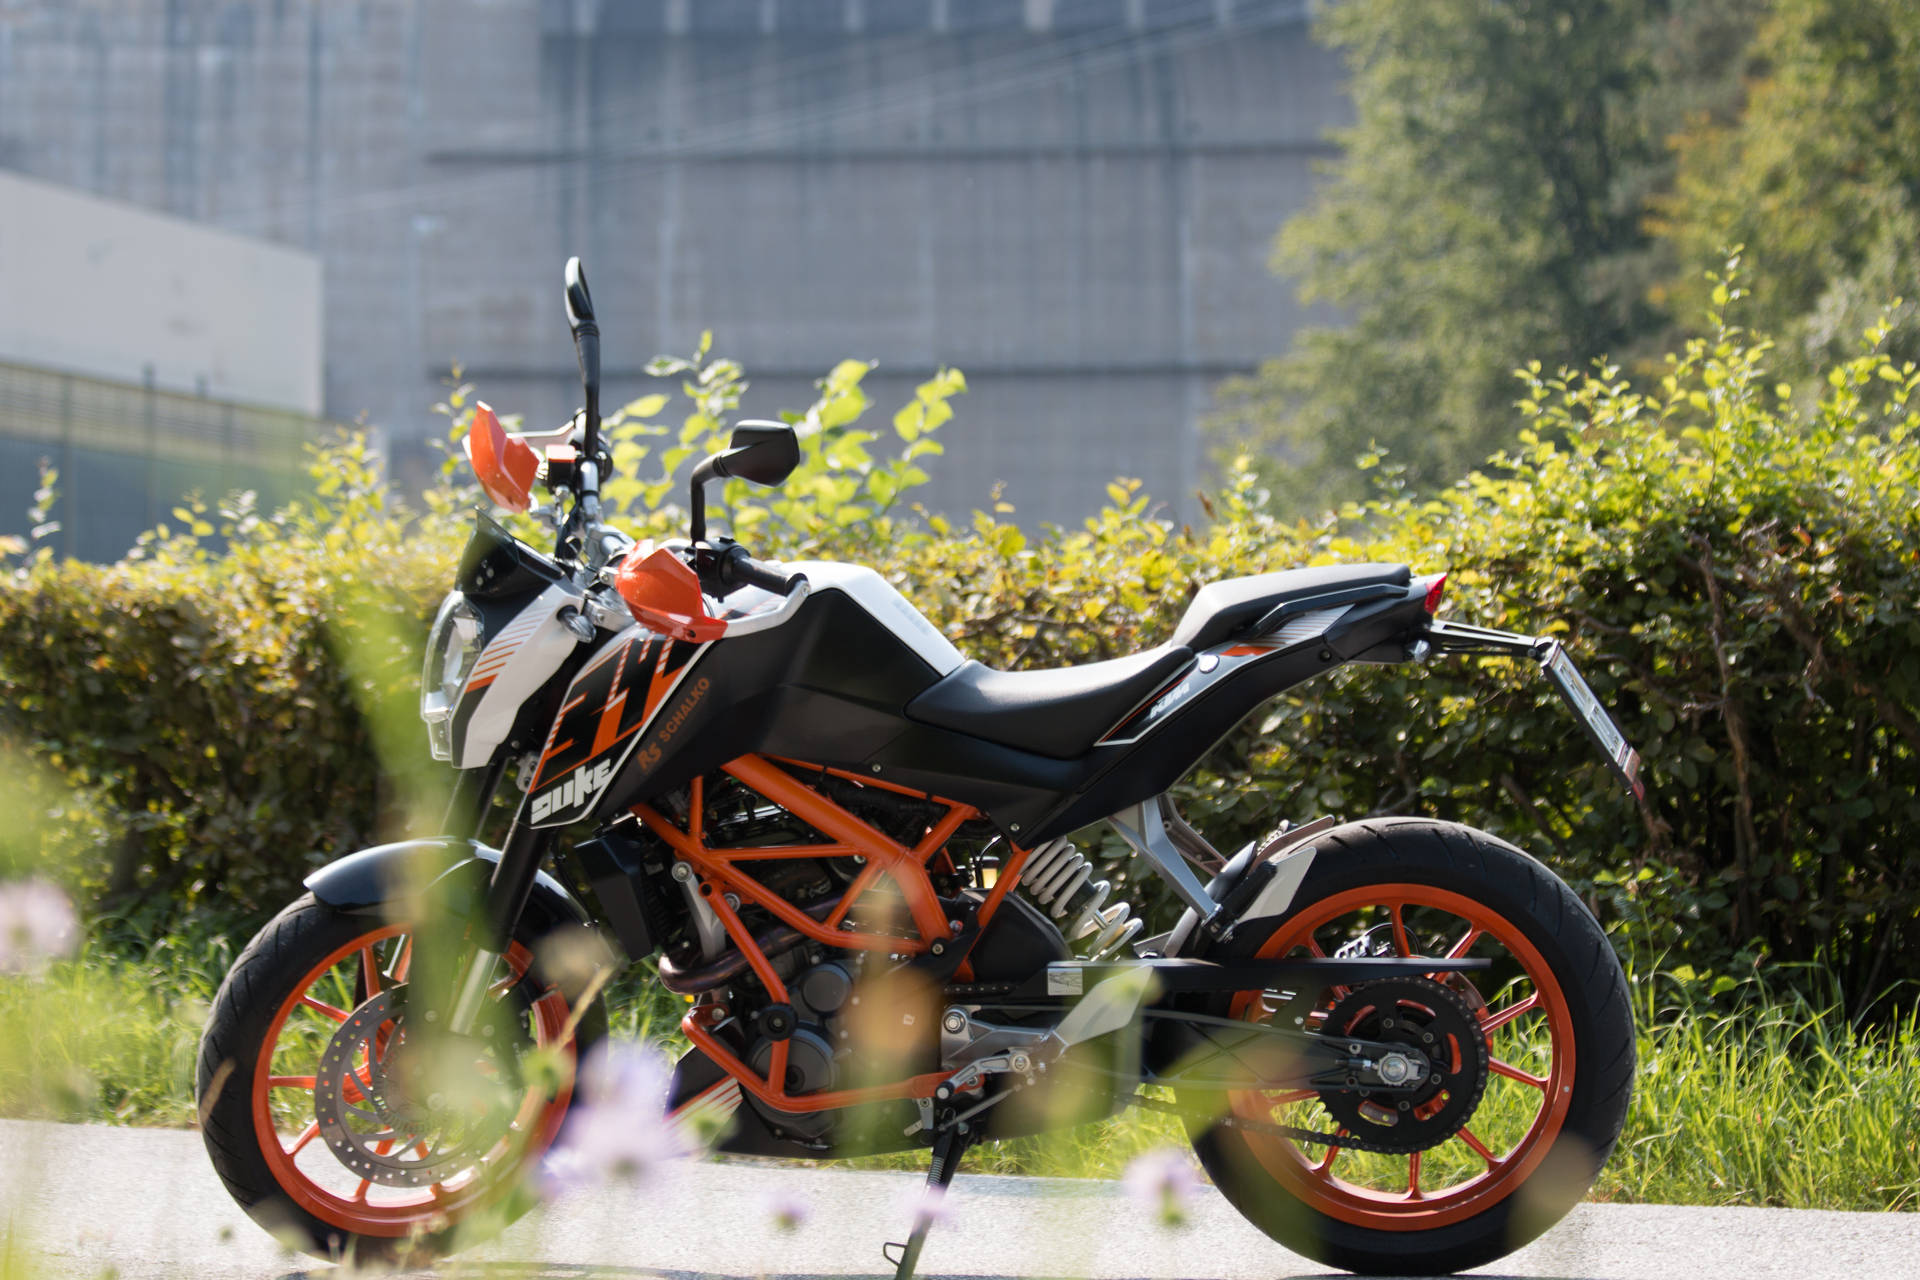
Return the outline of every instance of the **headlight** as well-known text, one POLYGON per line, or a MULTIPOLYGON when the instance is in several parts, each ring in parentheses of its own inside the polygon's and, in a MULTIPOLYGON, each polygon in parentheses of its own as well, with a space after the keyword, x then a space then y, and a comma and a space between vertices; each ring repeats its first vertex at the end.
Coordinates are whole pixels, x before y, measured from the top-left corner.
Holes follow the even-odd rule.
POLYGON ((421 715, 427 726, 431 753, 436 760, 451 761, 453 754, 452 717, 464 685, 482 647, 479 615, 458 591, 447 594, 430 630, 421 683, 421 715))

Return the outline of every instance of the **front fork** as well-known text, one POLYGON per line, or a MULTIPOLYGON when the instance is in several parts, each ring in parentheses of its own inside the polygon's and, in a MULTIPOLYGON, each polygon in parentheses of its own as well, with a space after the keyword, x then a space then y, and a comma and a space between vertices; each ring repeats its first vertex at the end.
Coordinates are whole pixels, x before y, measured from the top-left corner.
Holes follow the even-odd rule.
MULTIPOLYGON (((497 960, 505 953, 533 889, 538 872, 553 844, 552 830, 536 828, 526 823, 524 801, 505 839, 488 884, 483 911, 483 931, 457 985, 447 1027, 455 1035, 469 1034, 484 1004, 497 960)), ((458 773, 444 825, 448 833, 462 839, 475 839, 484 824, 505 771, 507 754, 502 750, 488 766, 458 773)))

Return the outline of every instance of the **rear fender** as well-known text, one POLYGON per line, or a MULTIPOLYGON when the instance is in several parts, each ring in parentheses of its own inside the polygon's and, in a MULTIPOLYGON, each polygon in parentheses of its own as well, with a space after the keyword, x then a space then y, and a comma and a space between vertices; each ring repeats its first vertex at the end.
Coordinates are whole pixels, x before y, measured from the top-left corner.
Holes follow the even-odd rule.
MULTIPOLYGON (((1271 836, 1265 842, 1247 845, 1232 858, 1205 888, 1209 898, 1226 906, 1218 925, 1233 930, 1250 921, 1285 915, 1316 856, 1315 838, 1339 824, 1333 817, 1322 817, 1271 836)), ((1160 947, 1161 954, 1171 957, 1204 957, 1218 939, 1201 928, 1198 915, 1189 907, 1160 947)))
MULTIPOLYGON (((316 899, 339 911, 355 914, 379 914, 412 890, 431 884, 444 890, 444 902, 459 918, 477 923, 484 919, 487 886, 501 852, 473 841, 444 837, 385 844, 347 855, 309 874, 304 883, 316 899)), ((550 874, 540 871, 522 917, 532 932, 541 935, 567 923, 596 928, 587 909, 550 874)))

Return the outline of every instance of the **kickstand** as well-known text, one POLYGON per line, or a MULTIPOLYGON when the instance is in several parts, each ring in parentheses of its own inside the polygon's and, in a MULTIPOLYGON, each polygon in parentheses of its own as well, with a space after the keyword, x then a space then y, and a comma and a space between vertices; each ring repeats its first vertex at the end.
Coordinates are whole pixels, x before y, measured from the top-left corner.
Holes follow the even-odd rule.
POLYGON ((934 1140, 924 1196, 916 1211, 913 1227, 906 1243, 888 1242, 883 1248, 883 1256, 898 1263, 894 1280, 912 1280, 927 1236, 938 1213, 940 1205, 955 1175, 969 1140, 965 1123, 940 1130, 934 1140), (898 1247, 902 1252, 897 1260, 887 1250, 898 1247))

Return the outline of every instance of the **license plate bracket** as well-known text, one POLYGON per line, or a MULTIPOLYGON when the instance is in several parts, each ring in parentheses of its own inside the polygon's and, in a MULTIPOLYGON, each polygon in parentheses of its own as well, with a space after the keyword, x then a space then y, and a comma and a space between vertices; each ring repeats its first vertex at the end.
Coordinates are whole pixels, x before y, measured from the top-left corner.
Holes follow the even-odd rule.
POLYGON ((1641 760, 1581 675, 1563 645, 1551 640, 1538 661, 1552 684, 1612 767, 1637 797, 1644 798, 1645 790, 1640 774, 1641 760))
POLYGON ((1524 656, 1538 663, 1551 683, 1611 766, 1637 798, 1644 799, 1645 789, 1641 774, 1641 759, 1581 675, 1559 640, 1437 620, 1430 623, 1426 635, 1435 652, 1468 655, 1495 655, 1524 656))

